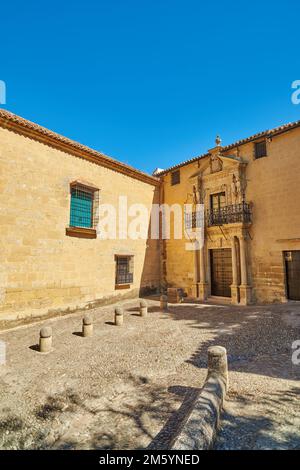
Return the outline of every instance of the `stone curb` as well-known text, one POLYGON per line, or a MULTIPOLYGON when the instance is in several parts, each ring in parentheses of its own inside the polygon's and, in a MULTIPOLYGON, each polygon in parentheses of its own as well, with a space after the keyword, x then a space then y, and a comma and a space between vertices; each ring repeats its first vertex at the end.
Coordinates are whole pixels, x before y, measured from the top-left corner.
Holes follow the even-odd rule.
POLYGON ((174 430, 174 435, 169 440, 169 446, 166 445, 166 437, 163 429, 150 444, 147 449, 200 450, 206 450, 212 448, 218 428, 223 404, 228 388, 228 377, 227 354, 225 348, 218 346, 213 346, 208 349, 208 373, 205 383, 198 396, 190 413, 186 418, 183 425, 174 430))
POLYGON ((219 424, 221 409, 222 411, 223 402, 226 395, 226 383, 222 376, 209 376, 184 427, 174 442, 172 449, 181 450, 201 450, 210 449, 213 445, 219 424))

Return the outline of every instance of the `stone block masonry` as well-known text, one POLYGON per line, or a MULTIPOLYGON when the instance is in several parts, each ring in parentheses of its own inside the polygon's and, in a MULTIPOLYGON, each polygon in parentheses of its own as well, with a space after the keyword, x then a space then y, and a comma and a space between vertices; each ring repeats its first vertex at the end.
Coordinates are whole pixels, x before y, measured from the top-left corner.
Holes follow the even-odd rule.
POLYGON ((129 170, 122 172, 92 162, 27 136, 5 129, 0 124, 0 223, 1 227, 0 242, 0 329, 5 328, 44 317, 57 315, 108 303, 123 298, 136 297, 144 291, 159 289, 160 278, 158 240, 108 240, 79 238, 67 236, 66 229, 70 223, 70 183, 77 180, 83 180, 98 188, 100 203, 110 203, 117 207, 119 195, 127 196, 128 204, 141 203, 150 211, 153 203, 158 201, 158 190, 154 180, 142 176, 137 172, 132 176, 129 170), (115 290, 115 256, 120 254, 130 254, 133 258, 133 282, 122 290, 115 290))

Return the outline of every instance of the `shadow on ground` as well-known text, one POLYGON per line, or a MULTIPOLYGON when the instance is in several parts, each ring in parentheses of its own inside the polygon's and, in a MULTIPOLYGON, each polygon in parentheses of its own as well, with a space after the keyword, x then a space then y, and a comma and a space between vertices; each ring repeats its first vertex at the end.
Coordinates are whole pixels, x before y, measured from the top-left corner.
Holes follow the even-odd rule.
POLYGON ((198 348, 187 361, 196 367, 207 368, 207 350, 210 345, 222 345, 227 349, 229 366, 231 370, 258 374, 286 379, 300 380, 300 368, 292 365, 292 342, 300 338, 300 327, 288 325, 281 317, 289 310, 281 305, 273 306, 271 311, 266 307, 237 307, 229 305, 213 305, 195 304, 192 309, 190 304, 169 306, 169 314, 174 321, 188 322, 190 327, 204 330, 212 334, 213 338, 206 341, 202 341, 198 348))
MULTIPOLYGON (((168 388, 152 383, 140 375, 129 375, 122 378, 133 392, 125 395, 118 395, 113 399, 107 396, 81 395, 79 391, 70 389, 62 393, 48 396, 44 402, 36 405, 30 422, 9 413, 0 423, 0 448, 43 449, 49 448, 66 449, 121 449, 146 447, 152 441, 159 440, 169 447, 178 428, 183 425, 198 396, 199 390, 182 384, 168 388), (161 430, 161 422, 166 423, 161 430)), ((207 367, 207 347, 217 344, 227 347, 230 370, 242 374, 252 374, 281 379, 300 380, 300 368, 291 364, 291 343, 300 337, 300 328, 284 322, 283 315, 288 313, 288 307, 281 306, 240 308, 227 305, 186 304, 169 305, 169 312, 159 319, 171 318, 175 322, 182 322, 188 327, 204 331, 209 339, 202 341, 192 355, 185 361, 190 365, 202 369, 207 367)), ((229 394, 229 402, 234 402, 239 413, 235 413, 229 408, 224 411, 222 428, 215 448, 299 448, 299 433, 300 423, 299 400, 300 389, 296 386, 287 390, 259 396, 249 393, 229 394), (242 410, 255 402, 263 412, 252 416, 242 414, 242 410), (278 421, 281 412, 292 408, 296 408, 278 421)), ((149 313, 160 312, 159 307, 149 307, 149 313)), ((135 307, 126 310, 135 314, 139 309, 135 307)))
POLYGON ((229 393, 228 401, 235 401, 235 408, 236 412, 233 413, 226 407, 223 413, 221 429, 220 428, 214 448, 216 450, 283 450, 287 449, 294 450, 300 450, 300 435, 299 431, 300 417, 299 399, 300 393, 300 388, 296 387, 283 394, 282 391, 274 392, 271 397, 267 395, 259 396, 252 394, 248 394, 241 396, 233 396, 229 393), (261 408, 262 414, 245 415, 241 412, 245 406, 253 406, 261 408))
POLYGON ((16 416, 9 415, 6 419, 0 422, 0 448, 5 449, 86 449, 129 449, 134 448, 137 442, 150 442, 154 437, 149 430, 148 421, 157 421, 158 425, 169 417, 179 405, 183 395, 176 390, 172 390, 173 401, 169 398, 167 389, 149 383, 145 377, 131 375, 124 379, 135 391, 135 396, 125 397, 124 401, 117 398, 111 405, 101 406, 96 402, 102 403, 102 398, 94 395, 83 397, 78 393, 71 389, 61 394, 49 395, 41 405, 37 406, 33 413, 34 424, 24 421, 16 416), (79 420, 78 432, 69 432, 74 425, 79 420), (122 432, 117 432, 121 427, 122 432), (126 423, 126 428, 122 422, 126 423))
MULTIPOLYGON (((299 322, 290 323, 283 321, 283 316, 294 312, 283 306, 272 306, 270 310, 266 307, 254 307, 240 308, 227 305, 207 305, 197 304, 192 310, 190 303, 173 306, 169 306, 169 314, 174 321, 188 322, 190 327, 204 330, 212 333, 213 338, 202 342, 187 362, 198 368, 207 368, 207 350, 210 345, 222 345, 228 350, 228 356, 229 370, 245 374, 252 374, 281 379, 300 380, 300 368, 292 364, 292 351, 291 346, 294 340, 300 338, 299 322)), ((228 407, 223 416, 222 427, 215 448, 220 449, 300 449, 300 388, 295 387, 288 390, 279 390, 269 395, 265 394, 259 397, 255 394, 229 395, 230 400, 234 401, 237 409, 241 413, 231 414, 228 407), (243 409, 255 403, 255 411, 252 416, 243 413, 243 409), (257 413, 258 408, 262 413, 257 413)), ((189 401, 189 397, 193 397, 193 389, 186 391, 185 397, 179 410, 170 417, 163 428, 153 441, 152 445, 162 445, 162 449, 170 447, 174 434, 174 423, 180 426, 185 422, 193 404, 193 398, 190 406, 185 406, 189 401)))

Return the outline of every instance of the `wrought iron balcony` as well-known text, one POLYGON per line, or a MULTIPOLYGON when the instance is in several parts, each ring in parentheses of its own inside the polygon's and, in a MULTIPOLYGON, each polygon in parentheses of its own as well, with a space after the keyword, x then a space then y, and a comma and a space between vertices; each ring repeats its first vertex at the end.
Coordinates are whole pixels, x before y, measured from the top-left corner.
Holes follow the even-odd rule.
POLYGON ((207 226, 217 226, 234 223, 251 223, 251 211, 250 204, 243 202, 242 203, 231 205, 216 209, 207 210, 206 215, 206 222, 207 226))

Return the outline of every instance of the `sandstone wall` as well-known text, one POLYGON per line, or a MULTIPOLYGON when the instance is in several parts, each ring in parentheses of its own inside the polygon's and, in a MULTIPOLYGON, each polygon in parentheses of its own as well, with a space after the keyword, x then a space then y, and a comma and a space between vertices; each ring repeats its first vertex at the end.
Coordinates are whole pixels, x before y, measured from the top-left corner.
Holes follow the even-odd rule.
POLYGON ((118 207, 118 196, 128 196, 128 204, 139 203, 144 204, 150 211, 153 202, 158 202, 158 188, 151 185, 69 154, 8 130, 0 128, 0 321, 15 320, 83 307, 107 301, 118 296, 137 296, 141 289, 157 288, 159 284, 159 242, 142 240, 109 240, 77 238, 66 236, 66 229, 69 225, 70 209, 70 182, 81 179, 89 182, 99 188, 100 203, 111 203, 118 207), (115 289, 115 254, 134 254, 134 281, 130 288, 122 291, 115 289))

